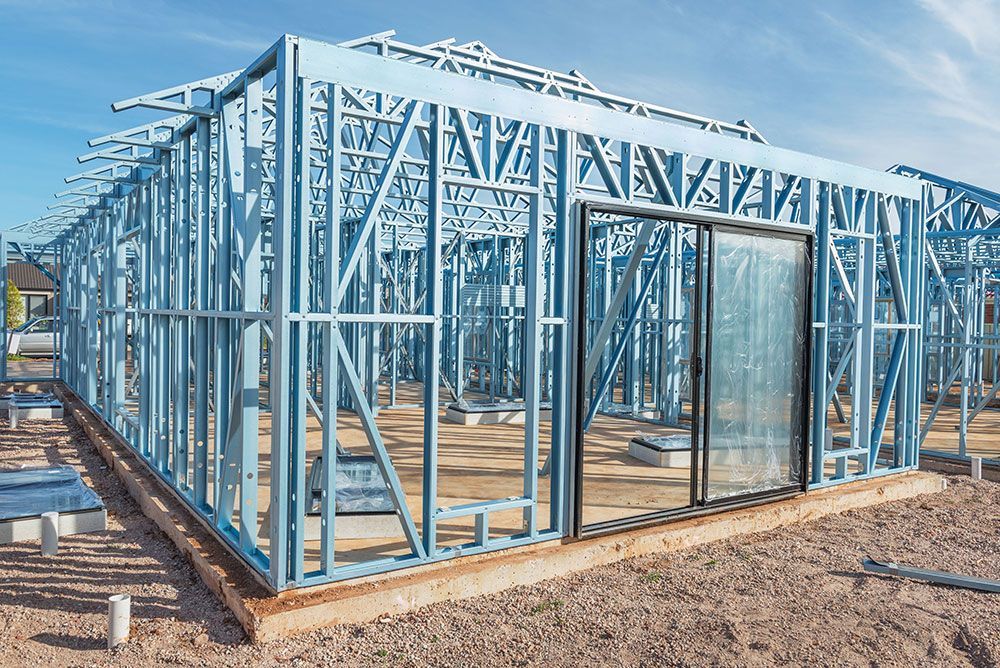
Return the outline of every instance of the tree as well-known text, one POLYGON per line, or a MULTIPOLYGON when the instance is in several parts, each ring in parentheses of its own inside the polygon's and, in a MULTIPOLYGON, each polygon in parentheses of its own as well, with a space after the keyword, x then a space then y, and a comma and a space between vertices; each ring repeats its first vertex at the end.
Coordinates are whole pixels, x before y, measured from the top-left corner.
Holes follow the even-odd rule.
POLYGON ((7 281, 7 328, 13 330, 22 325, 25 321, 25 312, 24 303, 20 292, 17 286, 13 282, 7 281))

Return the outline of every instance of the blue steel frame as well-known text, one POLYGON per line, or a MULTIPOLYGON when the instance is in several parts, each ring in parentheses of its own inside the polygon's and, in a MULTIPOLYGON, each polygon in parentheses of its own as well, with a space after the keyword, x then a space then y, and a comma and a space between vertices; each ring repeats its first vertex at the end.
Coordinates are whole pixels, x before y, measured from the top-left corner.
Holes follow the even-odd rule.
MULTIPOLYGON (((1000 313, 995 306, 1000 282, 1000 193, 904 165, 896 165, 889 171, 919 179, 924 183, 927 287, 925 306, 924 362, 921 399, 931 406, 921 430, 922 444, 930 432, 941 408, 949 402, 959 410, 956 448, 953 452, 924 447, 924 451, 935 456, 968 460, 968 430, 973 421, 984 412, 998 410, 997 394, 1000 390, 1000 367, 997 354, 1000 349, 1000 313)), ((1000 445, 990 457, 1000 464, 1000 445)))
MULTIPOLYGON (((501 58, 480 43, 415 46, 396 41, 391 32, 336 45, 285 35, 245 69, 115 103, 114 111, 142 107, 172 112, 168 118, 90 141, 98 150, 79 158, 110 163, 69 178, 64 210, 22 226, 25 233, 50 236, 62 266, 62 380, 89 404, 223 541, 276 590, 351 578, 434 561, 565 537, 570 531, 574 391, 575 262, 574 208, 580 203, 641 205, 652 212, 815 232, 810 488, 913 469, 918 457, 924 230, 921 181, 770 146, 748 123, 730 124, 605 94, 579 73, 560 74, 501 58), (464 390, 489 376, 490 391, 525 401, 524 490, 517 496, 446 508, 436 503, 439 387, 461 401, 464 390), (353 564, 337 564, 334 526, 337 435, 337 410, 357 413, 387 485, 410 550, 406 555, 353 564), (405 376, 423 380, 423 511, 414 518, 375 419, 378 412, 396 406, 396 382, 405 376), (314 418, 322 425, 323 497, 319 568, 308 572, 305 559, 306 423, 314 418), (485 329, 464 308, 504 287, 524 305, 490 304, 497 324, 485 329), (440 521, 474 516, 474 537, 462 546, 441 546, 435 531, 440 521), (490 513, 522 511, 524 532, 503 538, 489 535, 490 513), (540 455, 538 429, 542 401, 552 401, 552 443, 547 458, 540 455), (828 431, 828 414, 850 402, 849 430, 839 436, 828 431), (539 517, 539 476, 550 476, 550 516, 539 517), (887 369, 876 369, 878 337, 892 341, 887 369), (257 508, 263 461, 269 478, 268 509, 257 508), (876 311, 877 297, 892 299, 892 318, 876 311), (265 548, 259 538, 265 512, 269 518, 265 548), (390 400, 380 403, 378 387, 388 386, 390 400)), ((663 292, 657 356, 630 327, 636 372, 655 379, 667 422, 679 420, 684 368, 680 284, 663 292)), ((625 267, 619 286, 631 286, 647 257, 650 231, 638 222, 606 239, 605 264, 625 267)), ((605 283, 609 319, 624 325, 632 296, 605 283)), ((664 283, 683 261, 680 253, 664 262, 664 283)))
MULTIPOLYGON (((7 325, 7 296, 8 264, 12 262, 28 263, 33 265, 53 282, 53 309, 54 331, 61 332, 64 315, 60 277, 62 273, 61 247, 58 243, 50 240, 41 240, 37 234, 28 234, 14 230, 0 230, 0 382, 15 380, 19 382, 41 382, 52 381, 60 376, 62 361, 60 355, 53 355, 51 374, 41 376, 24 374, 10 374, 7 356, 10 334, 7 325)), ((58 346, 58 340, 54 345, 58 346)))

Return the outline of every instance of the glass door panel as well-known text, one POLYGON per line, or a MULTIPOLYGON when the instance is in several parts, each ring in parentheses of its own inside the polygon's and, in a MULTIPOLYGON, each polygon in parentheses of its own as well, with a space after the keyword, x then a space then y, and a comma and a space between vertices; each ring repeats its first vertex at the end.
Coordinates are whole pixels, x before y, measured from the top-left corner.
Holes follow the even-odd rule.
POLYGON ((715 228, 712 233, 710 308, 708 319, 708 387, 706 435, 708 446, 702 492, 705 502, 763 493, 801 484, 805 402, 807 285, 810 266, 807 244, 803 239, 779 236, 766 236, 715 228))
POLYGON ((603 527, 693 506, 696 501, 698 458, 692 443, 692 413, 698 414, 698 382, 692 379, 692 360, 697 358, 697 309, 699 302, 701 236, 705 227, 678 221, 592 211, 588 218, 580 288, 584 293, 582 382, 580 412, 580 524, 603 527))

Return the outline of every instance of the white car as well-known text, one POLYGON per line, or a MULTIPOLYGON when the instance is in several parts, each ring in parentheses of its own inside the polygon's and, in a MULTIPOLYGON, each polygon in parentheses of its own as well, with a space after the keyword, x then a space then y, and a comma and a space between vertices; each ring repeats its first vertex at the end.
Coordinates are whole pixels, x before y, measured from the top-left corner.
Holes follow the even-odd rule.
POLYGON ((41 317, 30 320, 13 332, 8 353, 26 356, 42 356, 51 357, 54 353, 59 336, 54 332, 54 317, 41 317))

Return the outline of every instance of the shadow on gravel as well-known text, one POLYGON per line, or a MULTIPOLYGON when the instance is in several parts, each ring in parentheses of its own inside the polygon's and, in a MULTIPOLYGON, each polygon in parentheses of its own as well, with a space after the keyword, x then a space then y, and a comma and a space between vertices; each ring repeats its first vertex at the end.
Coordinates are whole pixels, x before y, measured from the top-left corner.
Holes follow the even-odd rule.
POLYGON ((104 649, 106 646, 106 640, 90 637, 62 635, 46 632, 34 635, 29 639, 39 643, 55 647, 79 650, 91 650, 104 649))

